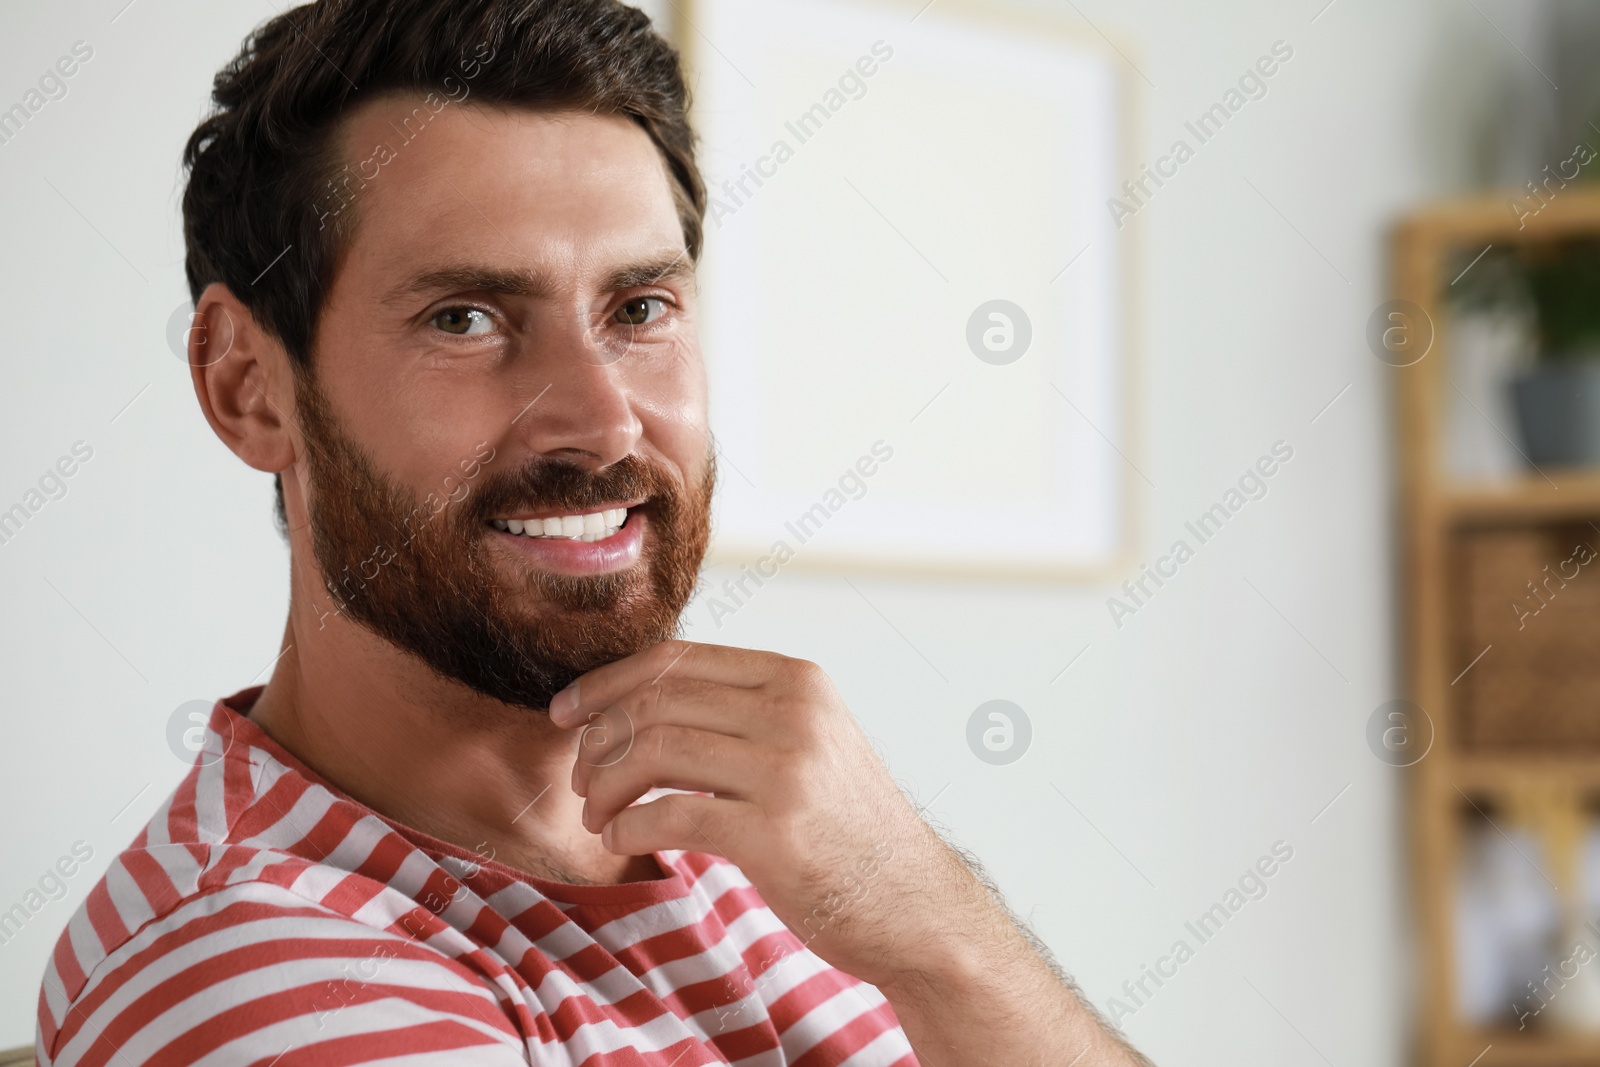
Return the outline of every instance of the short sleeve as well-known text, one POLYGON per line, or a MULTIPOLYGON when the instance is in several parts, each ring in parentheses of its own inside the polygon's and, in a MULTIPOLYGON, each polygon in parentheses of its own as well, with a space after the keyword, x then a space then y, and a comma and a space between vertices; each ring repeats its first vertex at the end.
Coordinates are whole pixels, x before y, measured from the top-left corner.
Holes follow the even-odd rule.
POLYGON ((39 1048, 42 1067, 187 1067, 194 1064, 329 1067, 363 1064, 505 1067, 530 1063, 527 1046, 490 986, 460 962, 402 934, 369 926, 278 887, 235 885, 186 900, 169 913, 147 923, 101 961, 72 996, 57 987, 64 1009, 50 1049, 39 1048))

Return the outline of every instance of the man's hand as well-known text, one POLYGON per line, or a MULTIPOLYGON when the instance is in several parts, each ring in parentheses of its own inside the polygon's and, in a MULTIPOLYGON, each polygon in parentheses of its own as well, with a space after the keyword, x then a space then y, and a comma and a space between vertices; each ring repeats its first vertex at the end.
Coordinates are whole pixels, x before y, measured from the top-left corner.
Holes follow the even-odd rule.
POLYGON ((879 988, 890 1002, 923 1067, 1133 1067, 1150 1063, 1115 1036, 1039 952, 956 852, 942 841, 904 798, 827 676, 815 664, 773 653, 673 640, 589 672, 551 700, 551 718, 559 727, 586 727, 572 788, 586 799, 583 823, 619 855, 678 849, 720 854, 741 868, 776 915, 822 960, 879 988), (710 795, 671 795, 630 807, 654 786, 710 795))
POLYGON ((914 966, 927 938, 959 935, 959 915, 938 913, 941 886, 970 882, 966 868, 921 819, 902 795, 827 676, 813 663, 773 653, 669 640, 588 673, 552 701, 551 720, 564 727, 587 726, 572 788, 586 799, 584 824, 618 854, 635 855, 661 849, 683 849, 724 855, 747 875, 776 915, 821 959, 876 986, 914 966), (629 807, 653 787, 689 790, 706 795, 672 795, 629 807))

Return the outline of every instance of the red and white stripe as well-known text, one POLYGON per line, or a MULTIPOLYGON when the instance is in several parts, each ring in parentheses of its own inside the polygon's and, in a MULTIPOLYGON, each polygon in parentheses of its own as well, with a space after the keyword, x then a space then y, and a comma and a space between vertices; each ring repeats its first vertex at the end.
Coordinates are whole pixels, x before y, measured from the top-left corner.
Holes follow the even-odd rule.
POLYGON ((668 879, 617 886, 572 886, 540 880, 395 824, 349 798, 278 746, 245 717, 259 687, 216 702, 195 767, 79 907, 57 943, 38 1001, 37 1057, 43 1067, 258 1064, 262 1067, 339 1067, 350 1064, 600 1067, 916 1067, 916 1059, 882 993, 823 962, 777 919, 737 868, 721 858, 686 851, 656 854, 668 879))

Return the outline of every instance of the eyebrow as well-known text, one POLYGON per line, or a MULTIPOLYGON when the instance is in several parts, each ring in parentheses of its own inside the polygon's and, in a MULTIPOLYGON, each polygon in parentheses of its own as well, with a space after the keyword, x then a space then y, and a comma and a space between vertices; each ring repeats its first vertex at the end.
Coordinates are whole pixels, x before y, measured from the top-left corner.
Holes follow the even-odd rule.
POLYGON ((604 285, 605 291, 614 292, 629 288, 654 284, 669 280, 692 280, 695 275, 695 265, 684 248, 669 257, 664 255, 619 268, 607 276, 604 285))
MULTIPOLYGON (((477 291, 524 297, 545 298, 553 295, 557 288, 546 274, 524 267, 498 267, 470 264, 457 264, 427 268, 412 275, 390 290, 381 300, 386 304, 400 303, 410 297, 446 292, 477 291)), ((603 291, 610 292, 672 280, 690 280, 695 276, 695 265, 685 250, 670 255, 664 254, 621 266, 606 276, 602 283, 603 291)))
POLYGON ((470 265, 451 265, 426 269, 409 277, 389 291, 381 300, 386 304, 400 303, 411 297, 454 291, 481 291, 520 296, 549 296, 550 287, 540 274, 523 268, 507 268, 470 265))

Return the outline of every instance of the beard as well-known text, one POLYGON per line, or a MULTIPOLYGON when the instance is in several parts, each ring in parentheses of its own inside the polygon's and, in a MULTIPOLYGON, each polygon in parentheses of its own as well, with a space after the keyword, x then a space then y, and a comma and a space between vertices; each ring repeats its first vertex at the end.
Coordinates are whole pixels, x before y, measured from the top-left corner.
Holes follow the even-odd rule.
POLYGON ((300 426, 307 443, 308 517, 314 554, 337 610, 446 678, 502 703, 546 711, 551 697, 585 672, 675 636, 708 546, 716 457, 709 447, 699 483, 683 489, 665 472, 632 453, 596 473, 565 461, 537 460, 515 470, 475 454, 441 475, 441 489, 418 501, 412 491, 388 478, 342 430, 309 370, 294 376, 300 426), (506 582, 492 562, 489 540, 500 537, 488 520, 528 509, 554 509, 565 514, 583 514, 620 500, 642 500, 628 515, 648 517, 640 561, 625 570, 591 575, 568 575, 533 569, 519 581, 506 582))

